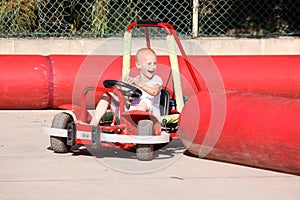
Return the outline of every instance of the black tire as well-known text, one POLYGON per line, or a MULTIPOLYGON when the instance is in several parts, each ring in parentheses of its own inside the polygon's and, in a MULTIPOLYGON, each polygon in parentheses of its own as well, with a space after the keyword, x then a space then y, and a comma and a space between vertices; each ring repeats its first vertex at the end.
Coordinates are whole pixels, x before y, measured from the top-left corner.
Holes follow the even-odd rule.
MULTIPOLYGON (((53 151, 57 153, 66 153, 70 151, 71 147, 70 145, 67 145, 67 138, 64 137, 50 136, 50 144, 53 151)), ((58 113, 54 118, 52 122, 52 128, 56 128, 67 129, 67 125, 73 121, 72 117, 69 115, 65 113, 58 113)))
MULTIPOLYGON (((152 144, 137 144, 136 147, 136 155, 138 160, 143 161, 148 161, 153 160, 153 153, 154 145, 152 144)), ((147 136, 150 135, 154 135, 153 126, 153 122, 150 120, 141 120, 138 122, 137 131, 137 135, 147 136)))

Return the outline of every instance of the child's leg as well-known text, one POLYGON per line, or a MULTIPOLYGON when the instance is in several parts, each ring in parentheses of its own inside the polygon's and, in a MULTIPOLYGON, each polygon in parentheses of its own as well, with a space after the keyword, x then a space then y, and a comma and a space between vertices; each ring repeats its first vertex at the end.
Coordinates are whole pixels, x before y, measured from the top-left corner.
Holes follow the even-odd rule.
POLYGON ((96 125, 94 126, 98 125, 101 119, 106 112, 107 111, 110 100, 110 99, 109 95, 106 94, 105 93, 99 102, 96 108, 95 113, 90 123, 92 125, 96 125))
POLYGON ((147 102, 141 101, 140 102, 137 106, 136 109, 137 110, 147 111, 148 109, 148 105, 145 103, 147 102))
POLYGON ((139 103, 136 108, 138 110, 146 111, 151 112, 152 112, 153 99, 154 99, 153 97, 149 95, 149 97, 144 97, 144 98, 142 97, 139 103))

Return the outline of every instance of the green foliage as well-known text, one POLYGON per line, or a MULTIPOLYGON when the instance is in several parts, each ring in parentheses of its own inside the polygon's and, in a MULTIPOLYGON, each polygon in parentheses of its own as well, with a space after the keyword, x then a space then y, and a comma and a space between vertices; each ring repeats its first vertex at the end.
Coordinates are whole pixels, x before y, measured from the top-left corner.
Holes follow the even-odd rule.
POLYGON ((111 0, 88 0, 82 1, 74 0, 68 1, 70 0, 39 0, 39 33, 45 32, 52 36, 70 36, 93 37, 103 37, 106 32, 107 28, 108 14, 108 2, 111 0))
POLYGON ((96 0, 92 8, 91 17, 92 15, 92 28, 91 30, 94 35, 97 36, 103 37, 105 34, 108 28, 108 12, 109 14, 108 2, 111 0, 96 0))
POLYGON ((123 34, 123 32, 131 22, 140 20, 141 18, 141 13, 140 6, 141 0, 124 0, 126 1, 119 0, 115 0, 113 1, 109 1, 109 5, 108 22, 108 28, 109 26, 108 32, 116 34, 121 33, 123 34))
POLYGON ((36 22, 37 18, 36 13, 37 8, 34 0, 9 0, 7 1, 1 0, 0 7, 0 34, 7 34, 28 33, 32 33, 36 27, 36 22))
POLYGON ((264 37, 280 35, 295 34, 293 35, 299 34, 299 1, 288 2, 281 0, 250 0, 246 1, 234 0, 201 0, 199 10, 199 33, 203 36, 217 36, 224 35, 229 36, 264 37))
MULTIPOLYGON (((156 19, 162 21, 171 23, 179 33, 189 35, 192 27, 192 1, 166 0, 154 0, 150 1, 144 0, 0 0, 0 37, 46 36, 65 37, 94 37, 121 36, 126 28, 131 22, 143 19, 149 20, 156 19)), ((234 0, 199 0, 199 36, 210 36, 263 37, 285 35, 300 35, 300 1, 268 0, 250 0, 246 1, 234 0)))

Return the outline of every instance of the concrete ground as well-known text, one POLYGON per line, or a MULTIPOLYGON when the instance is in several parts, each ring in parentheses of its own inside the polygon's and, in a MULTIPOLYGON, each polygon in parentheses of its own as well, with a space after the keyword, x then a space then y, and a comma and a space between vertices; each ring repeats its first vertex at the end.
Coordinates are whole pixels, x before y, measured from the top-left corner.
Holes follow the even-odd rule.
POLYGON ((130 199, 207 199, 211 200, 224 199, 234 200, 261 199, 265 200, 269 199, 276 200, 300 199, 300 177, 292 175, 219 162, 196 158, 184 155, 185 149, 179 141, 174 142, 155 153, 156 159, 150 162, 141 162, 136 160, 133 153, 112 149, 104 149, 91 151, 85 148, 75 149, 72 153, 62 154, 55 154, 49 148, 49 136, 42 133, 42 125, 49 126, 54 115, 61 111, 53 110, 34 110, 30 111, 0 111, 0 200, 28 199, 33 200, 62 199, 66 200, 71 199, 107 199, 111 200, 130 199))

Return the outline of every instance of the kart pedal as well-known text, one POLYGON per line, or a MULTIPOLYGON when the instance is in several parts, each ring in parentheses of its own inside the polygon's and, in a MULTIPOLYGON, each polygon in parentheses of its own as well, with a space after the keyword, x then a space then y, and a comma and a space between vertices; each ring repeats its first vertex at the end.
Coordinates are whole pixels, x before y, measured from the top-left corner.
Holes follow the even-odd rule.
POLYGON ((67 126, 67 145, 71 146, 76 144, 76 128, 74 123, 69 123, 67 126))
POLYGON ((100 146, 100 126, 93 126, 92 129, 92 133, 91 137, 92 143, 91 147, 94 148, 99 148, 100 146))

